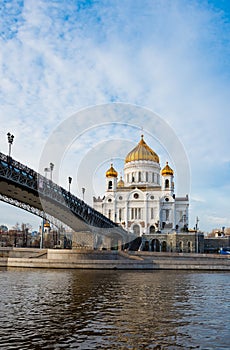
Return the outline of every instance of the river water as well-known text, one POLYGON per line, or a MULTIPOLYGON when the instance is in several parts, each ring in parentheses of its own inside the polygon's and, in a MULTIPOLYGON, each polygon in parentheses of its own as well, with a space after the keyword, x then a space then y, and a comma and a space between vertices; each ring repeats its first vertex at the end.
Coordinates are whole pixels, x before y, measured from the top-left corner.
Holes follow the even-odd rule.
POLYGON ((80 270, 0 269, 0 349, 8 350, 41 349, 116 349, 158 349, 230 349, 230 337, 229 333, 230 317, 229 303, 230 299, 230 273, 171 271, 126 271, 80 270))

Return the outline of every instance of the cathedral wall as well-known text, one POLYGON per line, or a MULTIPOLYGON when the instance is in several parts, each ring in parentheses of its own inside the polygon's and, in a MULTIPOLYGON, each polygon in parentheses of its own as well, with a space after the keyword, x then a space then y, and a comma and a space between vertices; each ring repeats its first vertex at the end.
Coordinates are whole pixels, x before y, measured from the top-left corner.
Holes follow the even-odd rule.
POLYGON ((126 163, 124 169, 124 174, 125 186, 129 186, 133 184, 137 184, 139 185, 144 184, 150 186, 159 186, 160 184, 160 167, 158 163, 156 163, 148 161, 132 161, 134 162, 126 163))
POLYGON ((143 235, 143 241, 149 244, 143 244, 143 250, 146 245, 149 251, 171 252, 196 253, 198 248, 200 254, 204 252, 204 238, 202 234, 193 233, 191 234, 187 233, 183 234, 174 233, 164 234, 160 234, 156 233, 156 234, 143 235))

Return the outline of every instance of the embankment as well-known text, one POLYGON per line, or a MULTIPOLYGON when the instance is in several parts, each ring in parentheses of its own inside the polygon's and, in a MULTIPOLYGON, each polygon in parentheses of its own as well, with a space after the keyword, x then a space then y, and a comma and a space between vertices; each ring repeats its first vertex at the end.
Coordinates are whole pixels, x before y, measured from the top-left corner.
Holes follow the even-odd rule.
POLYGON ((219 271, 230 271, 230 260, 229 256, 216 255, 212 254, 194 254, 172 253, 137 252, 81 250, 37 249, 24 248, 0 248, 0 267, 10 268, 12 267, 25 268, 80 269, 110 269, 133 270, 196 270, 219 271))

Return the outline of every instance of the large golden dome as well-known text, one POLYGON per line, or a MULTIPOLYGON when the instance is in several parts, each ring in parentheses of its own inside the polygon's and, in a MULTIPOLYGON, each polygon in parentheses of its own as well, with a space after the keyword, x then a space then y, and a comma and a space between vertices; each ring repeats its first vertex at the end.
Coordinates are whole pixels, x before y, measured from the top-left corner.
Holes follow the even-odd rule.
POLYGON ((117 177, 118 175, 117 171, 113 168, 113 164, 112 163, 110 169, 108 169, 106 173, 106 177, 117 177))
POLYGON ((152 161, 158 163, 159 163, 159 158, 157 154, 147 145, 143 138, 143 134, 141 137, 141 139, 137 146, 130 152, 128 154, 126 157, 125 162, 126 163, 133 161, 145 160, 152 161))
POLYGON ((163 168, 161 172, 162 176, 173 175, 174 173, 170 166, 169 167, 168 162, 166 162, 166 166, 163 168))

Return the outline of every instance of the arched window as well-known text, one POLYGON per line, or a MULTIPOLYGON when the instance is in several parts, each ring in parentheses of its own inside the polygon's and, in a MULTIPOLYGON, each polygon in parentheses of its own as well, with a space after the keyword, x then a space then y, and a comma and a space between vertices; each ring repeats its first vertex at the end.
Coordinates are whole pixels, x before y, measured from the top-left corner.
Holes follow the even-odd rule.
POLYGON ((181 240, 179 243, 179 252, 182 252, 183 250, 183 242, 181 240))
POLYGON ((134 208, 131 208, 131 220, 135 219, 134 218, 134 208))
POLYGON ((159 252, 160 250, 160 243, 158 239, 153 239, 151 243, 152 252, 153 251, 159 252))
POLYGON ((167 178, 165 181, 165 188, 169 188, 169 180, 167 178))
POLYGON ((112 181, 109 181, 108 184, 108 189, 112 189, 112 181))
POLYGON ((165 212, 165 217, 166 221, 169 221, 170 212, 169 209, 166 209, 165 212))
POLYGON ((111 209, 109 209, 108 212, 108 218, 111 219, 111 209))
POLYGON ((150 218, 153 219, 154 219, 154 208, 150 208, 150 218))
POLYGON ((138 220, 142 219, 142 208, 131 208, 131 220, 135 220, 134 219, 138 220))
POLYGON ((155 226, 153 225, 151 226, 150 227, 150 234, 153 233, 155 233, 155 226))
POLYGON ((166 241, 163 241, 162 244, 162 252, 166 252, 167 250, 167 245, 166 241))
POLYGON ((148 172, 146 172, 146 182, 150 181, 149 180, 148 176, 148 172))
POLYGON ((149 241, 145 241, 143 249, 143 251, 149 251, 149 241))
POLYGON ((138 182, 141 182, 141 172, 139 170, 138 175, 138 182))
POLYGON ((120 207, 119 212, 119 221, 123 220, 122 219, 122 209, 120 207))
POLYGON ((140 235, 140 229, 139 225, 134 225, 133 227, 133 231, 135 235, 140 235))

